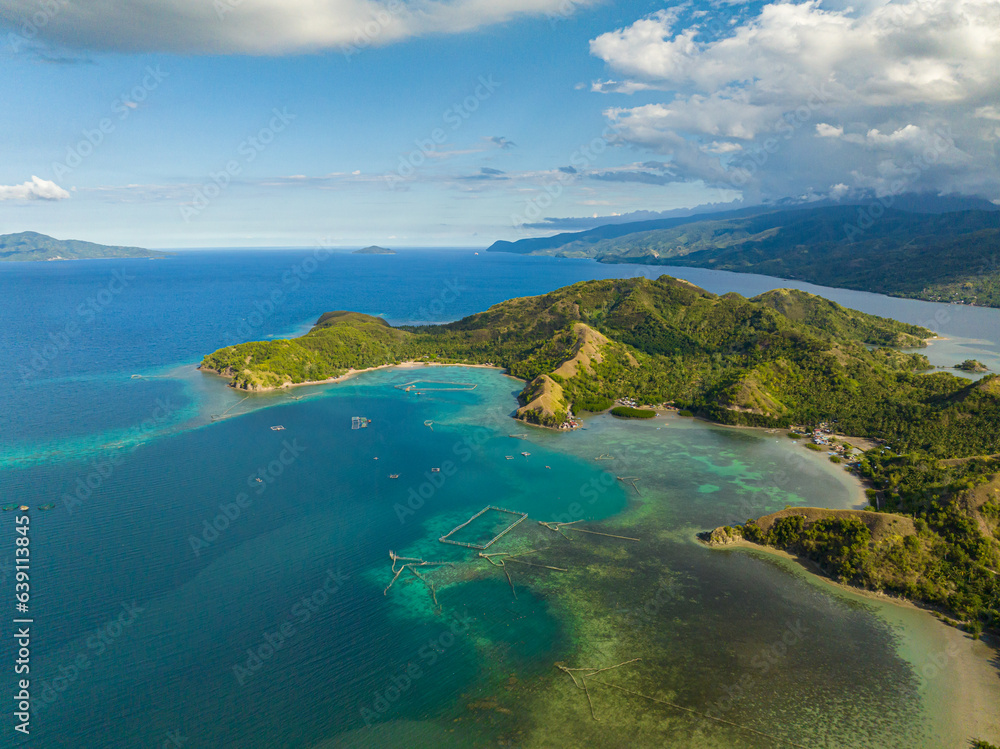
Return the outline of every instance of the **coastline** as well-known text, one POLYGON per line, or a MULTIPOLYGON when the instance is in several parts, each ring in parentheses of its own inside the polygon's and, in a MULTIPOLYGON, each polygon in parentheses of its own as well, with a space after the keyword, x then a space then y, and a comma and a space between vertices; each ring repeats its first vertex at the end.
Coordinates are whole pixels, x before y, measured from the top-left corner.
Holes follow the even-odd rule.
MULTIPOLYGON (((864 479, 854 472, 843 469, 843 464, 835 464, 830 462, 825 451, 806 450, 803 440, 791 440, 785 436, 789 430, 770 427, 724 424, 708 420, 698 416, 686 418, 719 428, 756 432, 783 436, 789 447, 800 446, 800 450, 793 452, 798 457, 804 457, 815 462, 816 469, 847 478, 853 489, 855 503, 848 509, 862 510, 870 505, 865 491, 868 487, 864 479)), ((837 438, 845 442, 852 440, 861 441, 865 439, 836 434, 837 438)))
MULTIPOLYGON (((380 365, 373 367, 361 369, 349 369, 342 375, 321 380, 310 380, 297 383, 286 383, 276 387, 268 387, 251 390, 235 387, 231 382, 227 383, 227 387, 249 393, 265 393, 298 387, 340 383, 358 375, 374 371, 393 368, 408 369, 414 369, 419 367, 442 366, 454 366, 500 370, 505 372, 505 368, 494 365, 457 363, 451 362, 432 362, 417 360, 410 360, 403 362, 380 365)), ((198 365, 199 370, 225 378, 228 376, 218 370, 198 365)))
POLYGON ((1000 703, 1000 687, 994 662, 1000 655, 1000 647, 994 638, 973 639, 935 609, 919 605, 907 599, 840 583, 827 575, 814 561, 785 551, 740 539, 724 545, 701 543, 710 550, 738 549, 741 553, 758 552, 793 563, 811 582, 879 605, 878 614, 892 623, 920 631, 913 635, 914 639, 934 640, 933 650, 930 643, 920 643, 924 647, 908 648, 900 643, 900 655, 911 662, 917 675, 927 684, 942 685, 936 680, 946 678, 947 704, 930 706, 939 709, 941 718, 953 732, 995 741, 1000 737, 1000 716, 996 712, 996 705, 1000 703))
MULTIPOLYGON (((946 653, 949 665, 948 678, 939 681, 948 692, 947 702, 927 702, 939 711, 942 722, 958 733, 965 731, 989 740, 997 737, 995 728, 989 721, 991 701, 998 690, 990 659, 996 656, 990 644, 972 642, 962 631, 944 624, 932 611, 907 600, 842 584, 826 576, 810 561, 781 550, 741 541, 727 546, 759 551, 796 563, 798 568, 818 585, 827 584, 845 594, 858 596, 876 603, 887 604, 925 623, 917 626, 920 633, 933 631, 932 642, 936 643, 934 652, 946 653)), ((864 485, 859 477, 828 461, 826 453, 806 450, 800 440, 789 440, 784 429, 721 424, 701 418, 687 419, 675 415, 670 419, 668 410, 659 412, 667 421, 676 420, 681 423, 697 421, 703 425, 753 430, 763 435, 772 435, 786 446, 792 455, 816 453, 809 458, 820 462, 803 464, 849 477, 849 483, 856 487, 857 495, 864 502, 864 485)), ((503 368, 481 364, 439 363, 415 360, 358 370, 351 370, 340 376, 326 380, 283 386, 334 384, 371 371, 394 368, 409 370, 435 366, 459 366, 498 370, 508 377, 503 368)), ((921 654, 909 658, 915 671, 919 672, 921 654)), ((913 627, 913 623, 908 619, 902 626, 913 627)), ((558 430, 530 423, 552 432, 558 430)))

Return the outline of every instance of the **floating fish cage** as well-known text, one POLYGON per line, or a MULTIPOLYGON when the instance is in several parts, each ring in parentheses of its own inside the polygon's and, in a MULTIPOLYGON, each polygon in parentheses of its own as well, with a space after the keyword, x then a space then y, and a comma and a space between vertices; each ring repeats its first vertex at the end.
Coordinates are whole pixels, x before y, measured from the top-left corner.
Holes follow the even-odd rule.
POLYGON ((439 538, 440 542, 462 546, 481 551, 487 549, 527 518, 528 514, 488 505, 466 521, 439 538), (464 531, 461 536, 468 538, 471 536, 471 540, 460 540, 452 537, 464 531), (478 542, 484 537, 489 538, 484 542, 478 542), (475 532, 475 527, 480 527, 479 531, 475 532))
POLYGON ((405 392, 415 391, 422 392, 473 391, 478 385, 474 383, 466 383, 442 381, 436 381, 416 380, 408 383, 396 385, 394 387, 405 392))
POLYGON ((360 417, 356 416, 352 418, 352 429, 354 430, 362 428, 367 428, 370 422, 370 420, 365 417, 360 417))

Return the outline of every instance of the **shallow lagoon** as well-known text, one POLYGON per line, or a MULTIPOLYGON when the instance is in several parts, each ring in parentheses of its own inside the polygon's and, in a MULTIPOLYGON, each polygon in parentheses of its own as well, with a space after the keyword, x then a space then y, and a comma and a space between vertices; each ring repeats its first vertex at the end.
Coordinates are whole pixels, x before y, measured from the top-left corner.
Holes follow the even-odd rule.
MULTIPOLYGON (((841 470, 776 433, 722 428, 672 416, 639 423, 596 417, 572 435, 528 429, 508 419, 521 383, 485 369, 384 370, 334 385, 256 396, 248 401, 185 363, 230 340, 225 320, 245 314, 292 260, 275 254, 179 259, 168 285, 162 264, 148 264, 133 288, 144 295, 114 308, 36 378, 17 382, 14 365, 4 368, 0 492, 15 501, 58 506, 33 520, 36 626, 35 664, 44 700, 31 745, 162 745, 171 730, 189 737, 192 746, 560 746, 573 744, 719 747, 780 745, 760 733, 811 746, 963 746, 969 724, 956 723, 970 660, 952 654, 953 634, 924 614, 841 591, 772 556, 699 546, 694 532, 790 505, 856 506, 859 490, 841 470), (488 503, 530 513, 530 518, 488 552, 541 548, 526 558, 567 572, 510 563, 513 593, 502 568, 436 539, 488 503), (643 660, 608 673, 593 690, 595 722, 586 697, 556 665, 604 667, 634 658, 643 660), (409 572, 383 595, 391 576, 389 552, 457 564, 422 572, 435 591, 409 572), (419 378, 479 383, 472 392, 407 393, 393 387, 419 378), (535 521, 580 519, 592 530, 638 538, 638 542, 546 530, 535 521), (149 422, 158 397, 171 403, 170 418, 149 422), (358 414, 374 421, 365 431, 349 429, 358 414), (454 464, 444 484, 429 469, 454 464), (710 714, 740 727, 683 712, 679 706, 710 714)), ((331 265, 268 321, 267 336, 297 330, 328 308, 356 308, 408 322, 438 297, 444 278, 457 277, 467 289, 444 314, 455 318, 509 296, 541 292, 585 277, 673 272, 665 269, 499 256, 474 269, 470 257, 407 257, 373 288, 360 259, 346 288, 341 267, 331 265), (427 270, 420 283, 397 284, 418 266, 427 270)), ((75 289, 90 290, 107 266, 83 263, 58 269, 68 286, 50 288, 43 268, 4 269, 4 325, 15 334, 0 357, 17 361, 71 313, 75 289), (17 304, 18 294, 40 299, 35 306, 17 304)), ((932 325, 951 337, 927 351, 936 363, 994 356, 997 313, 830 290, 827 295, 861 309, 932 325)), ((717 292, 734 288, 748 295, 789 282, 686 269, 676 272, 717 292)), ((963 653, 995 680, 983 648, 962 642, 963 653)))
MULTIPOLYGON (((49 685, 84 655, 89 665, 39 715, 38 741, 101 736, 109 746, 148 745, 175 729, 207 746, 419 746, 421 741, 458 746, 558 746, 570 741, 618 747, 624 729, 634 745, 773 746, 774 740, 605 687, 592 687, 599 722, 592 719, 586 698, 554 663, 607 666, 639 656, 643 661, 608 675, 620 686, 809 746, 942 746, 961 737, 936 735, 934 704, 950 685, 941 677, 928 689, 906 651, 907 627, 879 615, 878 606, 810 583, 792 566, 765 556, 707 549, 693 541, 694 531, 794 504, 851 507, 858 499, 851 479, 777 433, 720 428, 671 415, 636 424, 598 416, 573 435, 529 430, 527 439, 508 436, 516 382, 490 369, 434 368, 434 379, 478 383, 474 391, 416 395, 393 387, 414 379, 412 370, 383 370, 318 390, 306 398, 158 439, 137 448, 83 504, 38 517, 33 540, 39 562, 37 606, 46 615, 37 667, 49 685), (438 537, 489 503, 531 515, 488 552, 539 549, 524 559, 566 571, 509 563, 512 583, 474 551, 438 543, 438 537), (455 563, 422 572, 435 587, 437 606, 423 580, 407 573, 391 588, 389 549, 408 557, 455 563), (637 542, 544 529, 534 521, 581 519, 593 530, 641 539, 637 542), (373 419, 365 430, 349 429, 354 414, 373 419), (127 625, 115 626, 124 605, 135 613, 127 625)), ((4 491, 52 497, 87 465, 62 464, 5 471, 4 491)))

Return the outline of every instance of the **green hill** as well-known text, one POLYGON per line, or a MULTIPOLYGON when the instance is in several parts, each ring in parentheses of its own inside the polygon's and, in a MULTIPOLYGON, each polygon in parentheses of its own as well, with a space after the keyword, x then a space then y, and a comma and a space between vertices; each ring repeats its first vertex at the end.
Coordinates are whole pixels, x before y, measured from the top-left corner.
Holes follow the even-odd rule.
POLYGON ((0 235, 0 261, 39 261, 110 258, 153 258, 166 257, 165 253, 152 251, 136 247, 108 246, 77 240, 59 240, 46 235, 34 232, 20 232, 22 233, 0 235))
POLYGON ((915 518, 909 535, 896 532, 875 536, 854 517, 785 518, 777 529, 753 524, 717 530, 712 538, 743 536, 805 553, 851 584, 899 593, 949 609, 974 631, 996 626, 1000 553, 995 538, 1000 517, 1000 460, 977 458, 1000 453, 1000 377, 992 374, 974 383, 943 372, 924 374, 926 358, 889 347, 921 345, 931 331, 850 310, 805 292, 779 289, 749 300, 736 294, 714 295, 684 281, 665 276, 656 279, 597 280, 575 284, 541 296, 513 299, 445 326, 394 328, 379 318, 343 311, 324 314, 309 333, 297 339, 247 343, 223 348, 205 357, 201 367, 225 374, 235 387, 258 390, 337 376, 347 371, 410 360, 497 364, 526 380, 516 417, 534 423, 557 427, 572 410, 606 409, 616 397, 629 397, 647 405, 669 401, 717 422, 779 427, 830 422, 843 434, 887 440, 888 446, 867 451, 859 469, 873 484, 873 503, 915 518))
POLYGON ((855 435, 888 439, 901 446, 935 445, 953 456, 983 453, 996 443, 995 426, 1000 416, 996 397, 974 384, 945 373, 922 374, 927 359, 888 346, 916 346, 933 333, 918 327, 860 313, 800 291, 779 290, 749 300, 736 294, 714 295, 683 281, 664 276, 656 281, 637 279, 586 281, 540 296, 514 299, 447 325, 395 329, 379 318, 348 312, 327 313, 304 337, 229 346, 205 357, 202 367, 225 374, 235 387, 258 390, 335 377, 348 371, 411 360, 438 362, 493 363, 526 380, 519 417, 538 424, 559 425, 573 408, 626 396, 650 404, 671 401, 718 422, 770 426, 838 420, 842 429, 855 435))
POLYGON ((495 243, 489 250, 591 258, 607 263, 635 263, 701 267, 738 272, 758 273, 819 284, 938 301, 955 301, 1000 307, 1000 211, 971 210, 926 214, 884 209, 876 202, 877 209, 858 205, 735 213, 618 225, 554 237, 495 243))

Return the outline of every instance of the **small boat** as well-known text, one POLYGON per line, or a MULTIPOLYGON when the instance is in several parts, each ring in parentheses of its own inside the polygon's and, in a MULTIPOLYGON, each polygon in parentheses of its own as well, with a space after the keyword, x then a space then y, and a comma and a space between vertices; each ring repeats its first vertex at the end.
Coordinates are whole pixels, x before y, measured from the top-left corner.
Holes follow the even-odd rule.
POLYGON ((380 459, 376 456, 375 458, 374 456, 374 460, 378 460, 380 459))
POLYGON ((10 511, 14 510, 17 506, 12 504, 10 505, 4 505, 1 509, 6 512, 6 511, 10 511))
POLYGON ((44 511, 50 510, 52 509, 56 506, 53 502, 49 504, 43 505, 38 507, 39 510, 44 511))
POLYGON ((263 480, 259 477, 254 480, 259 483, 263 483, 263 480))
POLYGON ((23 505, 18 508, 21 511, 26 511, 30 510, 30 507, 25 505, 23 505))
POLYGON ((285 427, 281 425, 274 425, 276 426, 272 426, 269 428, 273 431, 280 431, 285 429, 285 427))
POLYGON ((545 467, 546 469, 550 469, 550 466, 546 465, 545 467))
POLYGON ((508 460, 514 459, 512 458, 515 456, 510 455, 508 455, 504 457, 508 460))
POLYGON ((431 472, 436 473, 440 472, 441 469, 437 467, 435 467, 431 469, 431 472))
POLYGON ((524 451, 522 451, 521 454, 522 456, 526 457, 530 456, 530 452, 524 451))
POLYGON ((390 474, 389 477, 391 479, 397 479, 399 478, 399 474, 390 474))

